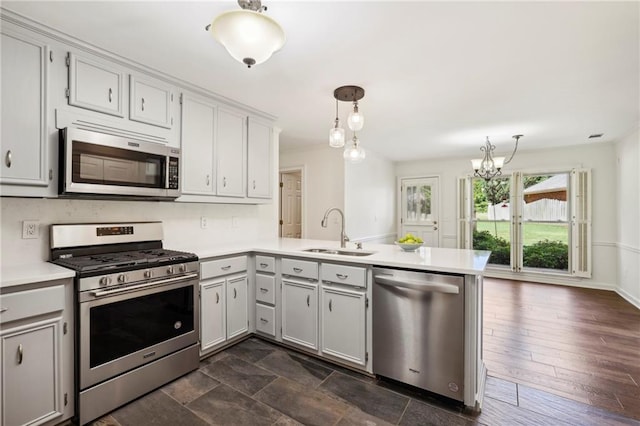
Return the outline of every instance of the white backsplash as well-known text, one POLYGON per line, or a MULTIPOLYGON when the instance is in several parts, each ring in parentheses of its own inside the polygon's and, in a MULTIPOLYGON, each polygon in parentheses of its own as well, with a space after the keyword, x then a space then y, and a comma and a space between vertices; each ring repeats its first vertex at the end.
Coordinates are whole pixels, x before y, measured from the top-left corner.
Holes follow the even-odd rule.
POLYGON ((216 243, 247 241, 277 236, 277 204, 259 205, 206 204, 171 202, 116 201, 88 200, 10 198, 0 198, 1 208, 1 226, 0 233, 1 247, 0 258, 2 265, 20 265, 50 259, 49 228, 51 224, 70 223, 151 221, 162 221, 164 225, 164 246, 168 248, 189 250, 189 247, 202 247, 209 242, 216 243), (40 235, 38 239, 22 239, 22 220, 36 220, 40 222, 40 235), (207 219, 207 229, 201 229, 201 217, 207 219))

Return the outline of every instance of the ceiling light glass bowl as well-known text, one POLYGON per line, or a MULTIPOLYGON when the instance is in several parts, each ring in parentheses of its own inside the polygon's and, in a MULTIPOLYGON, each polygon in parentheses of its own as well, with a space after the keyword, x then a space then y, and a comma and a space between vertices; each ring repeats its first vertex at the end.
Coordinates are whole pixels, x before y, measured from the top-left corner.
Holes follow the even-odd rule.
POLYGON ((270 58, 272 54, 282 48, 286 40, 284 32, 276 21, 262 13, 245 9, 225 12, 215 18, 212 23, 210 30, 213 37, 224 46, 232 57, 250 67, 264 62, 270 58))

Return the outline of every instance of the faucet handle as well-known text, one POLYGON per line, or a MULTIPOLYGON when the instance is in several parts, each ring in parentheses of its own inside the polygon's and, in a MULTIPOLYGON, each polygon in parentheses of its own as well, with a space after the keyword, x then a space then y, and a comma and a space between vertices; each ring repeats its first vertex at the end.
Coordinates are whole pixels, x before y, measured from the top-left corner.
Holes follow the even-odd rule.
POLYGON ((349 237, 345 234, 344 237, 344 241, 346 242, 350 241, 349 237))
POLYGON ((357 242, 355 243, 356 245, 356 249, 362 249, 362 242, 357 242))

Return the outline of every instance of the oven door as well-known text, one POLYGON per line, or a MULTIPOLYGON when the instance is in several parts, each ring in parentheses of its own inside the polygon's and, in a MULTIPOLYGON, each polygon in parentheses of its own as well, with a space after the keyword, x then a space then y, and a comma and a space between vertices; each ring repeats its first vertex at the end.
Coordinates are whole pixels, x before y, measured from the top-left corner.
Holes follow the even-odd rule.
POLYGON ((174 198, 180 195, 178 179, 179 151, 160 144, 131 140, 103 134, 70 128, 65 128, 61 134, 61 163, 63 168, 60 172, 61 181, 59 191, 63 195, 81 194, 90 195, 147 197, 164 198, 174 198))
POLYGON ((79 363, 80 389, 82 390, 198 342, 198 304, 194 302, 197 295, 197 274, 193 274, 188 278, 175 278, 163 280, 130 290, 121 289, 90 292, 92 300, 82 301, 87 295, 81 295, 79 306, 79 363))

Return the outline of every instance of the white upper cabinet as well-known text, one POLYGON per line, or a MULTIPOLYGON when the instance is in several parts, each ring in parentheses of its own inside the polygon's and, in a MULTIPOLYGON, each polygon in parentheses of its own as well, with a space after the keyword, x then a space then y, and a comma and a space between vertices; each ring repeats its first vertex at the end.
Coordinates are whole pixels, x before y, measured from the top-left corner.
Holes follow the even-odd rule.
POLYGON ((171 109, 171 105, 173 100, 172 87, 155 79, 137 77, 131 74, 130 79, 130 93, 129 118, 132 120, 165 128, 171 128, 172 124, 171 109))
POLYGON ((188 194, 215 195, 214 176, 214 148, 217 105, 183 93, 182 106, 181 140, 182 144, 182 194, 188 194))
POLYGON ((221 196, 240 197, 245 196, 246 126, 246 116, 241 113, 230 109, 222 108, 218 108, 218 118, 216 144, 217 148, 216 159, 216 182, 217 194, 221 196))
POLYGON ((270 126, 263 123, 250 117, 248 121, 248 143, 247 192, 248 197, 257 198, 272 198, 272 129, 270 126))
POLYGON ((69 104, 75 106, 120 117, 124 117, 123 106, 123 95, 124 73, 115 66, 77 55, 69 52, 69 104))
POLYGON ((1 152, 0 183, 5 184, 43 186, 47 186, 47 143, 46 126, 47 60, 48 50, 45 44, 9 31, 3 27, 1 41, 1 90, 2 95, 1 118, 1 152))

